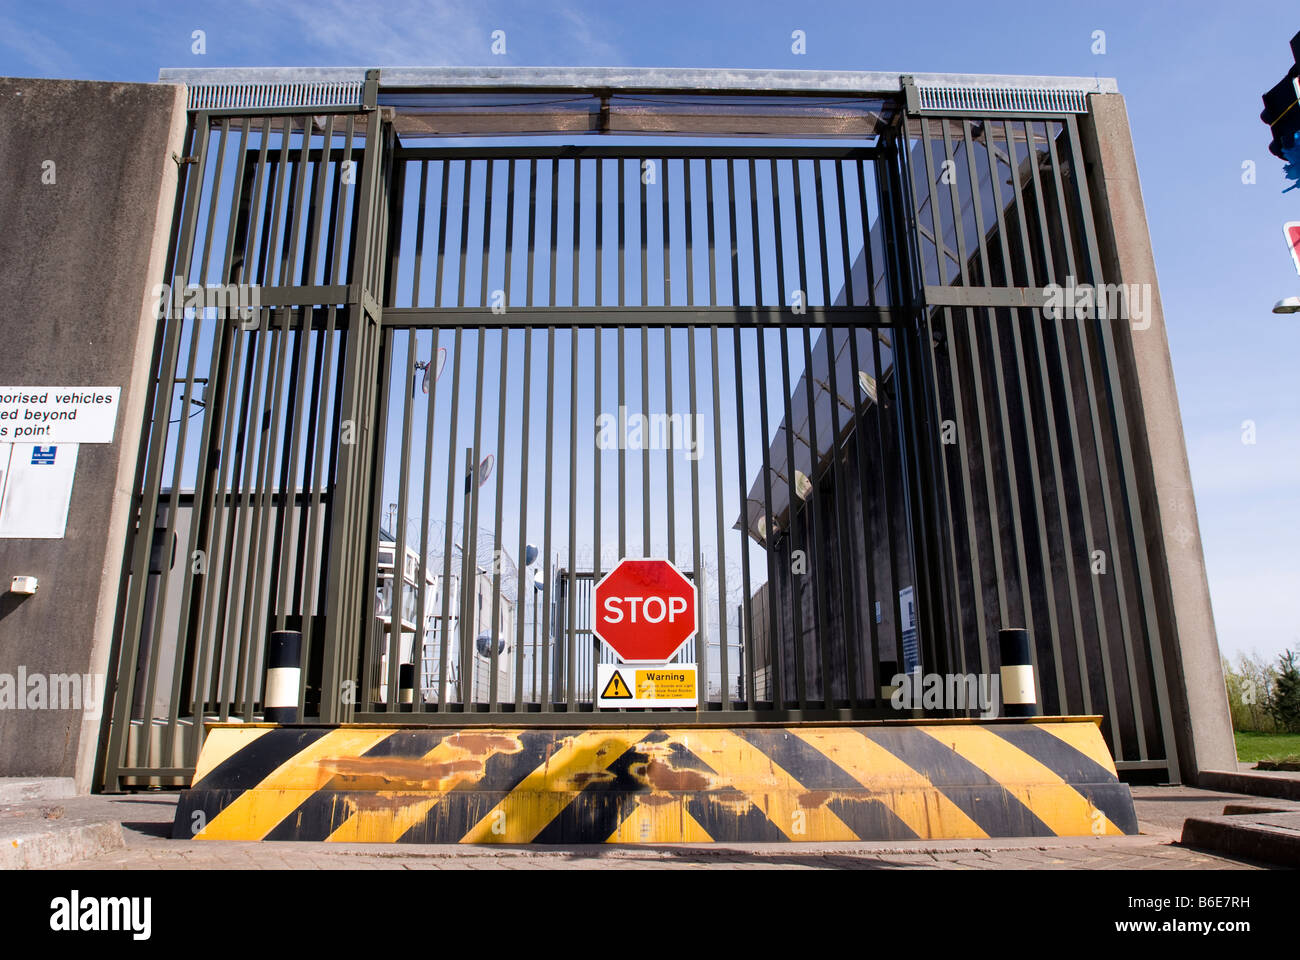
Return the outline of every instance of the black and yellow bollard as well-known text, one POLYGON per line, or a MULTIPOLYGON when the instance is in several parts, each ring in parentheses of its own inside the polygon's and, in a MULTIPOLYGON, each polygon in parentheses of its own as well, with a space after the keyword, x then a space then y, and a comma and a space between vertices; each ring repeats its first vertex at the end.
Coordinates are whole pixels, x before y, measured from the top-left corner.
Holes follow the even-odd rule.
POLYGON ((1029 630, 1022 628, 1006 628, 999 631, 999 641, 1001 665, 1000 674, 1004 717, 1032 717, 1041 715, 1037 697, 1029 630))
POLYGON ((268 642, 264 708, 265 721, 272 723, 295 723, 299 721, 298 708, 301 668, 302 633, 298 631, 272 631, 268 642))

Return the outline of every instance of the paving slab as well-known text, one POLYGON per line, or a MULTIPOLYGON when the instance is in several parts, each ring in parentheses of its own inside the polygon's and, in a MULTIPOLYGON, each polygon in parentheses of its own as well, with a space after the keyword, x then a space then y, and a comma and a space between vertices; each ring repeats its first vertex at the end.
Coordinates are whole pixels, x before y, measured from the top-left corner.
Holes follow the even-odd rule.
MULTIPOLYGON (((532 846, 398 845, 173 840, 170 835, 177 794, 165 791, 78 798, 60 802, 68 816, 108 819, 121 827, 124 845, 47 867, 81 870, 178 869, 183 870, 316 869, 719 869, 1014 870, 1031 869, 1255 870, 1268 868, 1268 863, 1210 848, 1199 849, 1179 842, 1185 820, 1221 816, 1228 803, 1262 804, 1257 798, 1187 787, 1133 787, 1141 834, 1121 837, 1023 838, 865 843, 786 843, 532 846)), ((1267 815, 1279 801, 1266 801, 1267 815)))

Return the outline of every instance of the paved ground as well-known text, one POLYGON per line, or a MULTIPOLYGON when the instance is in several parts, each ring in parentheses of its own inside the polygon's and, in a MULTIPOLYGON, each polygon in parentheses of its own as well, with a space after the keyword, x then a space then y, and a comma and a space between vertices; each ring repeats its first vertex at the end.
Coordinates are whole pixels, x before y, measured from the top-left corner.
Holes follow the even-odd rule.
POLYGON ((57 869, 521 869, 582 869, 596 867, 643 869, 1048 869, 1254 870, 1263 865, 1186 848, 1177 843, 1184 820, 1190 816, 1222 815, 1225 804, 1243 799, 1239 796, 1184 787, 1133 787, 1142 834, 1134 837, 879 843, 662 845, 649 846, 471 847, 452 845, 379 846, 362 844, 260 843, 172 840, 169 836, 176 794, 163 793, 61 800, 69 815, 109 814, 121 820, 126 839, 126 848, 88 860, 61 865, 57 869))

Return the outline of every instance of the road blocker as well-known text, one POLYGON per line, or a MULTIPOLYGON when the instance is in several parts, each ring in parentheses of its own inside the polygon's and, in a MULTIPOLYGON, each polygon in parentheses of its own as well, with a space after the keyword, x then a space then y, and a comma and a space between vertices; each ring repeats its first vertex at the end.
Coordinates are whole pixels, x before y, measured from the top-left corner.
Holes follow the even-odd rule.
POLYGON ((193 839, 408 843, 633 843, 928 840, 1136 834, 1137 823, 1129 787, 1120 782, 1095 717, 718 725, 653 723, 640 726, 469 726, 210 724, 190 789, 181 794, 172 836, 193 839))

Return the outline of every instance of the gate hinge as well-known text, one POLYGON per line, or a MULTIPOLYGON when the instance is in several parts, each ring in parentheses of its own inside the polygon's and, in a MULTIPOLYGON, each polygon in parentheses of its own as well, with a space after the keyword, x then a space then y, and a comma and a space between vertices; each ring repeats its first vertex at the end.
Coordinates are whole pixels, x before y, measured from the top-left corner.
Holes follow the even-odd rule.
POLYGON ((921 110, 918 92, 914 77, 910 75, 900 76, 900 81, 905 98, 905 107, 907 115, 916 116, 921 110))

